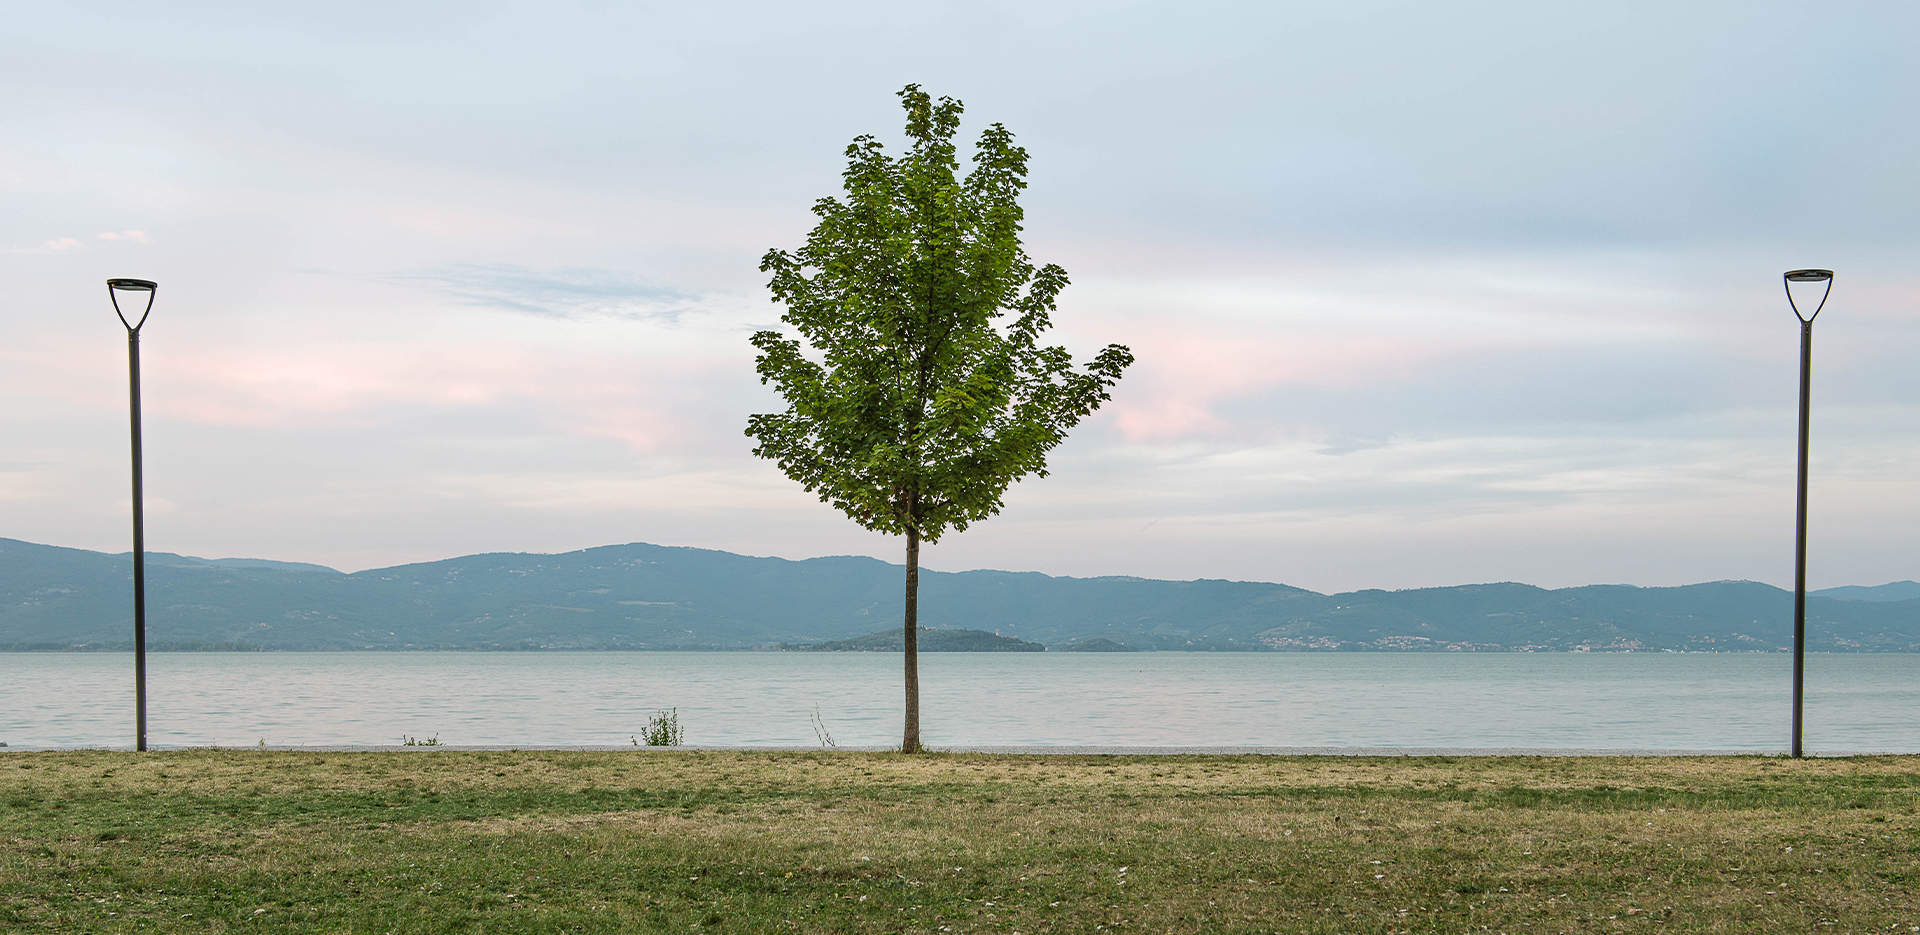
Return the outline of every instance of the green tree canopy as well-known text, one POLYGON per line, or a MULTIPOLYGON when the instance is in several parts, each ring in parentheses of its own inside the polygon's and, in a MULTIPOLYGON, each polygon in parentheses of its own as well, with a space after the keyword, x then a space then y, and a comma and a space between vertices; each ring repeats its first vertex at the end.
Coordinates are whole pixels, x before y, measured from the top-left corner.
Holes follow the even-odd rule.
POLYGON ((771 250, 760 266, 795 338, 772 330, 754 334, 758 374, 787 400, 786 412, 752 415, 746 432, 759 442, 753 453, 776 461, 784 472, 866 528, 907 537, 908 750, 917 749, 916 596, 919 545, 999 512, 1008 485, 1027 474, 1046 476, 1046 454, 1064 439, 1068 430, 1102 403, 1133 358, 1126 346, 1110 345, 1079 369, 1065 348, 1040 344, 1068 275, 1057 265, 1034 266, 1019 241, 1024 214, 1016 198, 1026 186, 1027 154, 1000 123, 981 133, 969 172, 962 178, 954 144, 963 105, 910 85, 900 92, 910 149, 896 159, 872 136, 857 137, 847 149, 843 199, 823 198, 812 209, 820 220, 798 252, 771 250))
POLYGON ((759 442, 754 454, 775 460, 785 473, 868 529, 932 540, 999 512, 1008 485, 1028 473, 1046 477, 1046 455, 1078 421, 1098 408, 1133 357, 1126 347, 1111 344, 1080 371, 1064 348, 1039 345, 1068 274, 1056 264, 1035 267, 1020 243, 1027 154, 998 123, 980 136, 970 173, 961 178, 953 142, 963 105, 910 86, 901 92, 912 150, 896 160, 871 136, 860 136, 846 149, 845 199, 823 198, 813 208, 820 221, 800 250, 769 250, 760 265, 798 340, 770 330, 754 334, 758 374, 790 403, 786 413, 753 415, 747 433, 759 442))

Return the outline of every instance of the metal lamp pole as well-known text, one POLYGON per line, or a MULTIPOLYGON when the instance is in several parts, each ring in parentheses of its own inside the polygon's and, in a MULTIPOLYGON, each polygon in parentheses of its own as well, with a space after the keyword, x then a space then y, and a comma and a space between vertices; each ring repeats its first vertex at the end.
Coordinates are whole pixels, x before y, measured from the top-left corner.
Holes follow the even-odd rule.
POLYGON ((1783 273, 1783 283, 1790 305, 1801 324, 1801 342, 1799 402, 1794 614, 1794 646, 1792 700, 1791 757, 1802 757, 1802 724, 1806 591, 1806 562, 1811 346, 1813 323, 1830 294, 1834 273, 1829 269, 1800 269, 1783 273), (1800 314, 1793 296, 1793 283, 1825 282, 1826 286, 1818 304, 1811 314, 1800 314))
POLYGON ((130 414, 131 436, 133 549, 134 567, 136 750, 147 751, 145 639, 145 616, 143 476, 139 355, 139 332, 151 309, 158 284, 147 280, 124 278, 107 279, 110 297, 117 315, 127 329, 130 382, 130 414), (123 291, 136 301, 138 294, 145 293, 146 303, 137 320, 131 321, 118 304, 118 297, 123 291))

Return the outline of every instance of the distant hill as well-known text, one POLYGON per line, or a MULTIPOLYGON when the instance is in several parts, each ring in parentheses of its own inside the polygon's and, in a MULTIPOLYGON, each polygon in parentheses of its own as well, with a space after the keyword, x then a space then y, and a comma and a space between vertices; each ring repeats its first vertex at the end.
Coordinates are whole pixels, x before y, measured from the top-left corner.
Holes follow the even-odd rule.
POLYGON ((1843 586, 1807 592, 1811 595, 1846 600, 1884 602, 1894 602, 1920 599, 1920 582, 1907 580, 1876 586, 1843 586))
MULTIPOLYGON (((259 569, 271 569, 287 571, 338 575, 343 573, 330 567, 316 564, 277 561, 261 559, 239 558, 204 559, 188 556, 175 556, 185 563, 196 563, 221 567, 259 569)), ((122 554, 130 560, 131 552, 122 554)))
MULTIPOLYGON (((554 554, 493 553, 344 574, 320 566, 149 553, 149 646, 159 649, 758 649, 849 640, 899 627, 902 567, 870 558, 842 556, 795 561, 636 543, 554 554)), ((1605 585, 1552 590, 1512 583, 1325 595, 1280 584, 1216 580, 1170 581, 1120 577, 1077 578, 997 571, 922 571, 921 623, 938 631, 979 630, 1063 650, 1108 648, 1225 651, 1776 651, 1790 647, 1791 593, 1756 582, 1727 581, 1668 588, 1605 585)), ((0 539, 0 650, 127 649, 131 640, 131 577, 128 557, 0 539)), ((1920 651, 1920 600, 1862 600, 1815 597, 1809 599, 1809 648, 1828 651, 1920 651)))
POLYGON ((1072 643, 1064 647, 1064 651, 1083 652, 1136 652, 1134 648, 1118 642, 1102 637, 1096 637, 1091 639, 1072 643))
MULTIPOLYGON (((923 652, 1045 652, 1049 648, 1044 645, 980 630, 962 629, 944 630, 920 626, 917 641, 917 650, 923 652)), ((897 627, 850 639, 804 644, 781 643, 777 648, 787 651, 865 651, 905 652, 904 627, 897 627)))

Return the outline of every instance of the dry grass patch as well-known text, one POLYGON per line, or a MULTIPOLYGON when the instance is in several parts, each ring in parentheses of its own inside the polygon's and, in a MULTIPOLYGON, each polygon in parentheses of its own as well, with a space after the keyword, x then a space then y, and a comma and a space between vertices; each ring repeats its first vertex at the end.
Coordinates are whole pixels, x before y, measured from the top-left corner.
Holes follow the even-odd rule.
POLYGON ((1108 757, 749 753, 704 751, 480 752, 436 750, 353 754, 238 751, 16 753, 0 757, 0 927, 30 931, 478 932, 483 931, 996 932, 1481 931, 1920 932, 1913 887, 1920 879, 1920 757, 1800 761, 1755 757, 1697 759, 1108 757))

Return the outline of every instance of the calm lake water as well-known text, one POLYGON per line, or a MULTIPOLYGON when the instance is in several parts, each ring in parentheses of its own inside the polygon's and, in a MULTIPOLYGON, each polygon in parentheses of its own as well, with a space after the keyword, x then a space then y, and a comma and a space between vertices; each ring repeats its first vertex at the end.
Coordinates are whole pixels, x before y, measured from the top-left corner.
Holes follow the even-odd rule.
MULTIPOLYGON (((1781 751, 1788 741, 1791 657, 1783 654, 936 654, 921 656, 924 736, 929 746, 1208 746, 1736 750, 1781 751)), ((814 712, 840 747, 897 745, 901 715, 900 655, 869 653, 395 653, 162 653, 149 655, 149 742, 155 746, 397 745, 407 735, 451 745, 628 745, 656 710, 676 706, 690 745, 815 746, 814 712)), ((128 654, 0 653, 0 739, 14 749, 132 744, 132 656, 128 654)), ((1809 655, 1804 738, 1809 752, 1920 752, 1920 654, 1809 655)))

